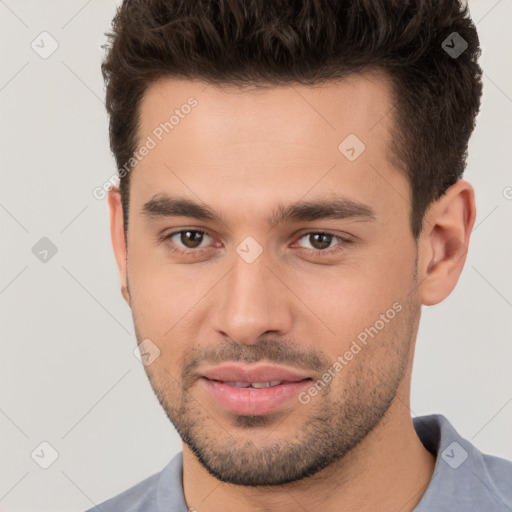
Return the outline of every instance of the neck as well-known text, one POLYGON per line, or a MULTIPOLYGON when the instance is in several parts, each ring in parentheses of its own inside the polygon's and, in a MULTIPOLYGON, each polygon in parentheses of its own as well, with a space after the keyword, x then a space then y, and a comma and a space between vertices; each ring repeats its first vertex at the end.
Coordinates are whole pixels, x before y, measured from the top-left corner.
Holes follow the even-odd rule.
POLYGON ((183 480, 185 499, 190 509, 212 512, 257 511, 285 512, 292 509, 339 511, 342 502, 344 511, 364 512, 377 510, 409 512, 414 510, 429 484, 435 465, 435 457, 425 449, 415 432, 410 414, 407 393, 399 393, 385 416, 370 434, 340 460, 311 477, 280 486, 248 487, 224 483, 211 476, 198 461, 187 446, 183 446, 183 480))

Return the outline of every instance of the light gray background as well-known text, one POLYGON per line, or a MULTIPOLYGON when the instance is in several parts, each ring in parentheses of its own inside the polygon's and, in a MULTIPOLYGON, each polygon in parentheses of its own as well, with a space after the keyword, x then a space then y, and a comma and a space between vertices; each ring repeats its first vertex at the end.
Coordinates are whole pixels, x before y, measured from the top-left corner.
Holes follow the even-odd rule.
MULTIPOLYGON (((120 295, 117 271, 110 243, 106 202, 94 199, 91 192, 116 170, 110 154, 100 66, 104 37, 118 2, 99 0, 80 1, 0 0, 0 36, 2 45, 0 69, 1 173, 0 196, 1 246, 0 277, 1 336, 0 411, 1 453, 0 511, 81 511, 119 492, 160 469, 180 448, 180 441, 154 397, 141 366, 132 354, 135 344, 130 312, 120 295), (45 471, 30 456, 43 440, 49 442, 58 452, 59 458, 45 471), (48 31, 60 46, 51 56, 43 60, 30 46, 42 31, 48 31), (47 237, 59 248, 57 254, 44 264, 31 251, 40 238, 47 237)), ((512 180, 511 169, 512 121, 512 75, 510 64, 512 1, 472 0, 470 6, 479 31, 483 53, 481 62, 485 72, 483 105, 472 141, 466 178, 474 184, 477 194, 478 216, 465 269, 454 293, 439 306, 425 308, 418 341, 412 391, 412 414, 444 413, 461 433, 483 451, 512 459, 512 269, 512 180)))

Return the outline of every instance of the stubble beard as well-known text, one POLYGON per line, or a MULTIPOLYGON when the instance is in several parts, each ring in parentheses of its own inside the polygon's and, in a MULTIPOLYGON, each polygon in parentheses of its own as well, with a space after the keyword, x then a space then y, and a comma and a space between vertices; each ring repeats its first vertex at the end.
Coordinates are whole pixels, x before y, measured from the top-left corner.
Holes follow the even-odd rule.
MULTIPOLYGON (((187 377, 182 374, 181 384, 166 371, 155 372, 151 365, 145 368, 150 382, 161 405, 182 439, 209 473, 220 481, 246 486, 276 486, 301 480, 313 475, 342 458, 357 445, 382 421, 394 400, 399 386, 407 370, 410 350, 415 338, 419 319, 419 307, 411 300, 405 304, 402 312, 374 339, 334 378, 321 394, 312 398, 306 406, 298 402, 288 416, 278 413, 257 416, 231 415, 231 421, 221 426, 194 397, 194 384, 187 384, 187 377), (306 419, 297 424, 293 435, 278 436, 280 422, 290 424, 296 407, 308 407, 310 411, 306 419), (257 430, 259 439, 266 428, 269 433, 269 441, 255 443, 253 433, 257 430)), ((277 340, 274 344, 266 342, 262 347, 277 347, 277 340)), ((237 345, 238 350, 252 350, 237 345)), ((239 356, 238 360, 251 362, 239 356)))

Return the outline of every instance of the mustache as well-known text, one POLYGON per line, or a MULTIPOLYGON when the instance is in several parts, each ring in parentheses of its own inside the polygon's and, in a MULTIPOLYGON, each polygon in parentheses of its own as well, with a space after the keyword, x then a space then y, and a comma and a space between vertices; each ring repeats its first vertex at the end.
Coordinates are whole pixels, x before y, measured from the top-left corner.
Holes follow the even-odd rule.
POLYGON ((199 366, 203 364, 216 365, 227 362, 255 363, 262 361, 286 365, 299 369, 320 372, 330 366, 329 361, 319 350, 313 349, 301 350, 294 344, 289 342, 266 339, 251 345, 237 343, 232 340, 227 340, 219 346, 196 346, 189 350, 185 356, 182 368, 182 382, 187 382, 194 374, 199 366))

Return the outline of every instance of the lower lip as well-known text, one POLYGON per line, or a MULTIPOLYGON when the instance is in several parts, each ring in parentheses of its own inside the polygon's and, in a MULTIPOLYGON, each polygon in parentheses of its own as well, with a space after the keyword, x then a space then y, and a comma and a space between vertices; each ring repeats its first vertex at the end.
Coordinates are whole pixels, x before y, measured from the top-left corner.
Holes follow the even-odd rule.
POLYGON ((311 379, 304 380, 297 382, 288 382, 275 386, 263 388, 242 388, 229 385, 222 382, 210 380, 206 378, 202 378, 207 390, 217 403, 224 409, 231 413, 243 415, 260 415, 272 412, 285 404, 298 395, 298 393, 311 383, 311 379))

